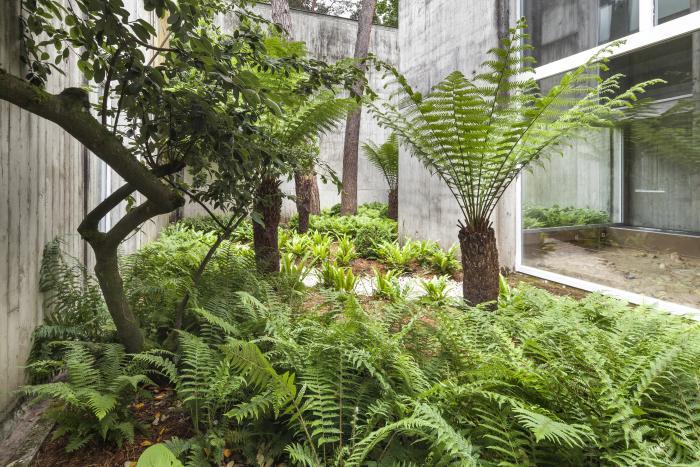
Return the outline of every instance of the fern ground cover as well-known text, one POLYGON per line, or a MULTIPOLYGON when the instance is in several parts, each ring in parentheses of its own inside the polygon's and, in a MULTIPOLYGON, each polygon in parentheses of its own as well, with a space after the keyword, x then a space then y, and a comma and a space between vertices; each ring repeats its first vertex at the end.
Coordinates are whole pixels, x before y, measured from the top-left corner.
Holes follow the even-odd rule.
MULTIPOLYGON (((292 278, 304 274, 290 239, 288 270, 277 276, 255 276, 250 248, 238 242, 224 242, 198 288, 188 280, 211 239, 207 233, 177 227, 135 255, 123 259, 126 289, 148 335, 149 351, 124 356, 113 343, 96 342, 93 331, 62 333, 61 326, 70 326, 69 303, 78 303, 83 316, 88 308, 101 309, 88 287, 82 290, 63 261, 52 281, 72 285, 60 307, 51 331, 42 334, 40 358, 32 364, 45 370, 68 369, 68 380, 25 388, 26 392, 54 400, 54 414, 79 413, 79 418, 59 419, 59 429, 72 434, 63 446, 116 449, 104 443, 119 442, 136 454, 147 447, 130 441, 135 398, 152 387, 146 378, 168 387, 188 428, 175 437, 161 435, 157 426, 147 426, 142 437, 167 449, 151 449, 148 456, 166 461, 168 451, 184 465, 223 465, 233 457, 245 465, 346 466, 379 465, 696 465, 700 460, 700 328, 697 323, 644 308, 632 308, 612 299, 591 295, 579 301, 527 286, 511 290, 504 282, 496 311, 458 305, 442 296, 439 279, 426 286, 433 299, 411 300, 396 287, 397 272, 378 273, 383 292, 372 298, 359 298, 351 291, 347 266, 335 265, 326 287, 298 287, 292 278), (172 330, 174 307, 184 290, 193 294, 182 330, 172 330), (51 335, 74 342, 69 346, 47 343, 51 335), (103 348, 119 357, 109 365, 103 348)), ((415 245, 416 252, 431 250, 427 245, 415 245)), ((343 245, 345 257, 352 245, 343 245)))

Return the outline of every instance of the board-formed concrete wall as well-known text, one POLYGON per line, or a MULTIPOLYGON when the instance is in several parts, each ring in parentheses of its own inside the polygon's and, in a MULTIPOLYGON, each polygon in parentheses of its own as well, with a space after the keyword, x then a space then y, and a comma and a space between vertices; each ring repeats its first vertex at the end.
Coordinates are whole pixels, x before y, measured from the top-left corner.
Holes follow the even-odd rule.
MULTIPOLYGON (((428 91, 452 71, 459 70, 470 77, 486 57, 486 51, 497 45, 496 0, 412 0, 399 2, 399 28, 400 70, 414 89, 424 93, 428 91)), ((399 232, 402 237, 436 240, 446 247, 456 243, 458 230, 457 223, 461 216, 458 205, 449 191, 437 176, 431 176, 421 163, 410 155, 407 150, 402 149, 400 158, 399 179, 399 232)), ((493 219, 498 240, 501 265, 511 269, 515 262, 515 192, 512 186, 505 195, 493 219)), ((514 0, 510 9, 513 15, 516 10, 514 0)))
MULTIPOLYGON (((0 99, 0 421, 12 406, 13 392, 24 380, 24 366, 30 348, 32 331, 43 319, 42 297, 39 288, 39 270, 44 244, 56 237, 62 237, 65 252, 91 266, 94 262, 91 252, 76 230, 84 215, 113 190, 123 183, 120 178, 60 127, 0 99)), ((4 0, 0 5, 0 67, 18 76, 24 75, 20 59, 19 0, 4 0)), ((122 244, 122 251, 127 253, 135 250, 154 237, 168 220, 168 216, 161 216, 146 224, 122 244)), ((59 92, 66 87, 83 85, 83 79, 77 68, 75 57, 71 57, 64 69, 65 75, 54 73, 46 87, 52 92, 59 92)), ((127 0, 126 6, 134 16, 142 11, 142 0, 127 0)), ((107 222, 113 224, 125 213, 123 204, 112 211, 107 222)))
MULTIPOLYGON (((297 10, 291 10, 294 33, 294 39, 305 43, 310 56, 330 63, 353 56, 358 24, 355 20, 297 10)), ((358 200, 360 204, 372 201, 387 202, 388 188, 387 183, 379 171, 369 164, 360 151, 358 170, 358 200)), ((374 25, 372 29, 369 51, 380 59, 397 67, 399 58, 398 39, 398 31, 394 28, 374 25)), ((344 122, 336 130, 320 138, 320 156, 323 162, 331 168, 342 178, 342 164, 344 137, 344 122)), ((385 141, 389 133, 378 126, 373 118, 364 109, 361 122, 360 142, 371 141, 381 143, 385 141)), ((340 202, 340 196, 337 187, 331 183, 323 184, 319 177, 319 193, 322 207, 328 207, 340 202)), ((368 72, 370 86, 381 96, 388 93, 384 88, 383 73, 378 73, 373 69, 368 72)), ((184 213, 185 217, 204 215, 204 211, 197 205, 188 203, 184 213)), ((286 199, 283 208, 283 218, 287 218, 296 212, 294 203, 286 199)), ((260 15, 269 19, 271 14, 269 5, 259 4, 255 8, 260 15)), ((233 29, 235 25, 235 18, 225 18, 222 25, 223 29, 233 29)), ((283 184, 283 192, 294 195, 294 182, 290 181, 283 184)))

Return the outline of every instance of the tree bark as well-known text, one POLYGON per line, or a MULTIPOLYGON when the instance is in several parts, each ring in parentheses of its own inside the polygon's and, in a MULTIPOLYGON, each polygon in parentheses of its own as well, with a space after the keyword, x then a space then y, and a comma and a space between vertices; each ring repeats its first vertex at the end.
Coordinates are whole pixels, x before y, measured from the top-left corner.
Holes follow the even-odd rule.
POLYGON ((281 26, 287 37, 291 39, 293 35, 293 28, 290 11, 288 0, 271 0, 271 18, 273 22, 281 26))
POLYGON ((389 189, 388 204, 388 217, 393 220, 398 221, 398 209, 399 205, 398 194, 398 187, 389 189))
POLYGON ((279 272, 280 262, 280 257, 278 243, 278 227, 281 215, 282 195, 280 188, 280 181, 272 177, 266 177, 262 181, 256 193, 254 211, 262 217, 264 225, 261 225, 257 222, 253 222, 253 234, 255 258, 258 271, 265 273, 279 272))
MULTIPOLYGON (((343 164, 341 202, 341 215, 355 215, 357 211, 358 146, 361 120, 361 107, 350 113, 346 121, 343 158, 343 164)), ((360 60, 366 58, 368 54, 372 24, 376 6, 376 0, 363 0, 358 21, 358 30, 354 54, 354 58, 360 60)), ((364 90, 363 83, 359 81, 353 85, 352 96, 362 97, 364 90)), ((364 72, 366 67, 362 66, 364 72)))
POLYGON ((319 206, 319 199, 316 181, 316 177, 315 173, 307 173, 296 171, 295 176, 296 204, 299 220, 298 233, 305 233, 308 231, 310 214, 318 214, 319 206), (316 189, 314 193, 314 186, 316 189))
POLYGON ((470 304, 474 305, 497 300, 499 293, 499 267, 497 245, 494 230, 489 226, 486 231, 475 231, 464 227, 459 230, 459 239, 461 251, 461 259, 463 271, 463 293, 465 301, 470 304))
POLYGON ((139 352, 143 349, 144 337, 138 319, 129 306, 124 289, 122 278, 119 271, 117 249, 108 247, 103 249, 93 247, 96 259, 94 270, 107 307, 114 322, 119 340, 128 352, 133 353, 139 352))

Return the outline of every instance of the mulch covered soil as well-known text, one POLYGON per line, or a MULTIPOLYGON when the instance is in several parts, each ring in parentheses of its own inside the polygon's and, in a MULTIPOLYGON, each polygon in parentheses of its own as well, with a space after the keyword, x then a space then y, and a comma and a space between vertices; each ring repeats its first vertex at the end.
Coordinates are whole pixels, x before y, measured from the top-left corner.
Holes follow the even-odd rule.
POLYGON ((132 461, 134 466, 140 455, 148 446, 168 439, 175 436, 187 439, 192 436, 190 421, 180 402, 176 400, 174 390, 166 387, 153 387, 149 389, 153 398, 139 398, 130 406, 136 418, 143 426, 143 433, 137 430, 134 442, 123 445, 121 449, 113 446, 106 446, 97 442, 90 443, 85 448, 73 453, 66 453, 64 448, 66 443, 66 438, 61 438, 51 441, 51 433, 37 454, 31 466, 38 467, 56 467, 60 466, 83 467, 110 467, 115 466, 122 467, 129 466, 132 461))

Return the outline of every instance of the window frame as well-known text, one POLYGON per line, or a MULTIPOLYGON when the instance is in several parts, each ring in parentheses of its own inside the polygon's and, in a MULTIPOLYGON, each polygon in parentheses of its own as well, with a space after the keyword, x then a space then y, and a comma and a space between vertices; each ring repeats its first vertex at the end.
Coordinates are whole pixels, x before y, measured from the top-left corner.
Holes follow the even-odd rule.
MULTIPOLYGON (((672 314, 687 315, 700 319, 700 309, 588 281, 552 272, 523 264, 522 187, 522 174, 515 180, 515 214, 516 232, 515 271, 528 275, 584 290, 606 294, 638 305, 654 305, 672 314)), ((647 48, 700 30, 700 10, 657 25, 657 0, 639 0, 639 31, 620 39, 625 42, 614 49, 609 56, 611 58, 647 48)), ((539 80, 567 72, 585 63, 593 56, 612 43, 606 43, 535 68, 533 78, 539 80)), ((520 0, 516 2, 517 17, 523 16, 525 0, 520 0)))

